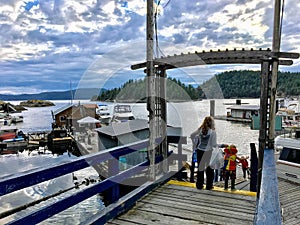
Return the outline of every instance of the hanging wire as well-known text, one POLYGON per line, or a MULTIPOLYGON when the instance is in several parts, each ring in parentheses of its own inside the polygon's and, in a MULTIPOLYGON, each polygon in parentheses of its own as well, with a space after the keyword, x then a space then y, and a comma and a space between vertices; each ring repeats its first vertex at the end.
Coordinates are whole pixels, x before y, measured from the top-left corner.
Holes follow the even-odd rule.
POLYGON ((281 37, 282 31, 283 21, 284 7, 285 2, 286 1, 282 0, 281 15, 280 21, 279 36, 279 47, 281 43, 281 37))
MULTIPOLYGON (((157 59, 160 55, 165 56, 162 50, 160 49, 159 44, 158 37, 157 28, 157 24, 158 8, 159 4, 160 6, 161 0, 159 0, 157 4, 157 5, 154 16, 154 24, 155 34, 156 48, 155 55, 157 59)), ((163 6, 162 7, 163 9, 167 7, 167 6, 171 1, 172 0, 168 0, 168 2, 163 6)))
POLYGON ((154 19, 155 35, 155 43, 156 41, 155 45, 156 43, 155 53, 155 57, 158 58, 159 56, 159 51, 158 53, 159 49, 158 39, 157 26, 157 19, 158 11, 158 7, 160 4, 160 0, 159 0, 156 6, 155 12, 154 15, 154 19))

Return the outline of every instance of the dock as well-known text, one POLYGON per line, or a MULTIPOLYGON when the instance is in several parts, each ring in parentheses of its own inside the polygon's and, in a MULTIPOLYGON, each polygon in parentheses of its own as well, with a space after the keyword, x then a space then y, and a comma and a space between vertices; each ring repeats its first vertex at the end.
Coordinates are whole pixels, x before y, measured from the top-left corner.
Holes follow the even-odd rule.
MULTIPOLYGON (((252 224, 255 216, 256 204, 256 193, 244 190, 230 191, 226 191, 220 187, 216 187, 212 190, 197 190, 194 183, 176 181, 172 180, 153 191, 139 200, 134 207, 125 213, 105 223, 111 225, 121 224, 123 225, 146 224, 165 224, 180 225, 187 224, 191 225, 196 224, 239 224, 243 225, 248 224, 252 224)), ((300 211, 298 210, 300 206, 300 198, 299 200, 300 191, 299 184, 278 178, 280 202, 282 210, 282 225, 294 225, 299 224, 300 218, 300 211)))
POLYGON ((108 222, 107 224, 164 224, 190 224, 239 224, 243 225, 248 224, 253 224, 256 204, 256 193, 252 192, 239 190, 235 191, 225 191, 220 187, 216 187, 212 190, 199 190, 195 188, 195 183, 190 183, 170 180, 169 182, 153 191, 138 201, 135 207, 134 207, 126 213, 108 222))

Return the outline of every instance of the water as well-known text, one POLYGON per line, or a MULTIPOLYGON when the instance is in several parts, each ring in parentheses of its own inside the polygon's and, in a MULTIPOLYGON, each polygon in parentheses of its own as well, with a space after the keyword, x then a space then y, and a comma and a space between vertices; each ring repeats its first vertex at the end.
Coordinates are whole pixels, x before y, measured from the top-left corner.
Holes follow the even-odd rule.
MULTIPOLYGON (((205 116, 209 115, 210 105, 210 100, 202 100, 204 101, 177 103, 168 103, 168 116, 167 120, 169 125, 176 127, 182 127, 182 135, 189 137, 192 132, 198 128, 205 116)), ((56 192, 74 186, 73 175, 67 175, 51 181, 46 181, 35 187, 32 187, 1 197, 0 206, 0 211, 3 212, 7 210, 32 201, 56 192)), ((1 172, 0 179, 6 178, 12 176, 17 172, 36 170, 41 167, 49 166, 60 163, 69 161, 76 157, 65 154, 61 156, 41 155, 33 154, 29 156, 24 152, 18 156, 8 155, 4 156, 0 156, 0 166, 1 172)), ((258 147, 258 131, 251 130, 248 124, 234 123, 221 120, 216 120, 217 140, 219 144, 235 144, 239 150, 238 155, 250 155, 250 143, 255 143, 258 147)), ((42 224, 78 224, 94 214, 104 207, 99 196, 95 196, 41 223, 42 224)), ((52 117, 51 112, 69 103, 69 101, 53 101, 56 106, 39 108, 30 108, 26 111, 22 112, 24 119, 23 123, 17 124, 17 127, 25 133, 36 131, 40 131, 51 130, 52 117)), ((146 104, 142 103, 131 104, 133 113, 137 118, 148 119, 148 113, 146 109, 146 104)), ((235 103, 235 99, 229 100, 220 99, 222 100, 215 100, 215 115, 226 115, 228 105, 224 105, 224 103, 235 103)), ((88 177, 96 177, 97 175, 93 169, 89 168, 74 173, 79 182, 88 177)), ((259 99, 243 99, 241 103, 259 104, 259 99)), ((183 146, 186 152, 192 152, 190 137, 188 140, 188 144, 183 146)), ((0 225, 13 219, 12 217, 8 217, 0 221, 0 225)), ((54 199, 53 201, 73 193, 74 191, 68 193, 54 199)), ((25 210, 17 215, 19 217, 29 212, 25 210)), ((109 108, 112 113, 114 103, 109 103, 109 108)), ((43 203, 33 207, 33 209, 42 207, 43 203)), ((88 101, 81 101, 81 103, 91 103, 88 101)), ((20 102, 10 102, 17 105, 20 102)), ((188 154, 189 160, 191 160, 191 154, 188 154)))

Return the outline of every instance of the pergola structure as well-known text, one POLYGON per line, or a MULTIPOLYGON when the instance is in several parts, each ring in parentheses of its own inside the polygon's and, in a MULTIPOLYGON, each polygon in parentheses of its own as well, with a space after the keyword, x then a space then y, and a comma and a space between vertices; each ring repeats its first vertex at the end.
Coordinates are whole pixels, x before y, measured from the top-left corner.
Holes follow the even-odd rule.
MULTIPOLYGON (((288 66, 293 64, 292 59, 300 58, 298 53, 280 52, 280 11, 281 5, 280 0, 275 0, 273 42, 272 50, 268 49, 233 50, 198 52, 157 58, 153 59, 153 0, 147 0, 147 61, 142 63, 132 65, 131 69, 135 70, 139 69, 146 68, 148 85, 147 100, 147 109, 149 112, 150 145, 148 150, 150 162, 150 177, 155 180, 155 155, 162 154, 165 164, 167 163, 167 145, 166 134, 167 130, 166 95, 166 70, 185 67, 194 66, 216 64, 261 64, 261 83, 260 106, 260 120, 259 143, 258 188, 257 196, 259 196, 260 183, 264 149, 274 149, 276 102, 277 74, 279 65, 284 65, 288 66), (161 143, 156 143, 159 138, 161 143)), ((163 170, 168 169, 163 164, 163 170)))

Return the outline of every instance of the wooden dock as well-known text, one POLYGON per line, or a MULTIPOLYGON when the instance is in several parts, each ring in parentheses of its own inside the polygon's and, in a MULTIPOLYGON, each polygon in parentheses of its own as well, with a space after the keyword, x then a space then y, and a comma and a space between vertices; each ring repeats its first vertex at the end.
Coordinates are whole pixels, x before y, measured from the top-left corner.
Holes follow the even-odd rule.
POLYGON ((196 189, 194 183, 171 181, 166 184, 158 188, 138 201, 135 207, 134 207, 126 213, 108 222, 107 224, 120 224, 124 225, 135 224, 181 224, 238 224, 253 224, 254 214, 255 216, 256 198, 254 192, 242 191, 237 191, 233 192, 229 191, 224 191, 223 188, 217 187, 212 191, 196 189))
MULTIPOLYGON (((243 225, 248 224, 253 224, 256 207, 256 193, 247 191, 239 190, 233 192, 229 191, 225 191, 220 187, 215 187, 212 191, 196 189, 194 183, 170 181, 142 198, 135 206, 127 212, 106 223, 106 224, 115 225, 154 224, 190 225, 197 224, 239 224, 243 225)), ((300 191, 299 184, 290 182, 279 178, 278 185, 282 215, 283 225, 294 225, 299 224, 300 218, 300 213, 299 209, 300 205, 300 191)))
POLYGON ((300 205, 300 184, 285 180, 286 179, 278 178, 278 185, 279 195, 282 213, 283 224, 286 225, 296 225, 300 224, 300 209, 299 211, 300 205))

